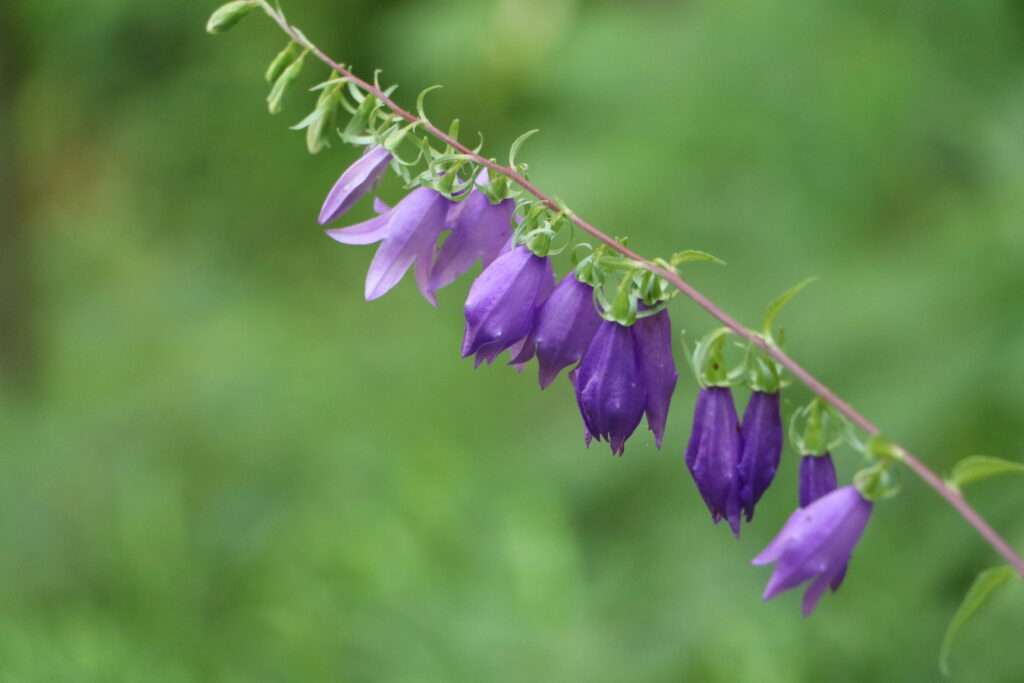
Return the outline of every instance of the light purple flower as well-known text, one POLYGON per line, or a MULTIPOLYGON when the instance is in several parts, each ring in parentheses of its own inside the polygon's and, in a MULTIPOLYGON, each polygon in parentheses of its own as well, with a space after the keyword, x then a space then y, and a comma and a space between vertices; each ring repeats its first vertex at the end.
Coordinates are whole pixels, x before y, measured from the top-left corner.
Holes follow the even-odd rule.
POLYGON ((844 573, 854 548, 862 535, 874 505, 863 497, 854 486, 845 486, 792 513, 780 532, 753 561, 753 565, 777 564, 762 596, 766 600, 813 579, 803 596, 802 611, 805 616, 811 614, 827 587, 836 588, 844 573))
POLYGON ((386 169, 392 157, 385 148, 377 146, 370 149, 347 169, 331 189, 323 205, 318 218, 320 224, 324 225, 338 219, 346 212, 363 196, 372 189, 386 169))
POLYGON ((755 506, 774 479, 779 464, 783 443, 783 429, 780 410, 780 396, 778 392, 771 393, 753 391, 746 407, 741 428, 742 451, 738 466, 740 482, 740 502, 748 522, 752 519, 755 506))
POLYGON ((515 209, 515 200, 506 199, 497 204, 492 204, 486 194, 474 188, 467 199, 451 206, 447 220, 452 231, 439 251, 430 276, 430 288, 435 291, 449 285, 466 272, 479 260, 485 268, 499 255, 512 237, 512 216, 515 209))
POLYGON ((740 503, 737 465, 741 452, 741 439, 738 420, 730 387, 707 387, 701 389, 697 399, 692 431, 685 455, 685 460, 700 493, 711 513, 713 521, 717 524, 722 518, 726 518, 735 536, 739 537, 740 521, 740 503))
POLYGON ((575 379, 576 399, 588 434, 594 439, 609 441, 613 454, 622 455, 627 438, 633 433, 643 416, 647 399, 646 391, 636 356, 636 341, 631 329, 610 321, 603 321, 584 356, 575 379))
POLYGON ((669 407, 678 377, 672 350, 672 327, 667 309, 663 309, 654 315, 638 319, 632 328, 636 343, 637 359, 647 397, 645 410, 649 429, 654 433, 656 447, 660 449, 666 425, 669 407))
POLYGON ((815 501, 831 492, 837 488, 837 478, 834 464, 829 452, 822 455, 806 455, 802 457, 799 470, 799 507, 806 507, 815 501))
POLYGON ((483 362, 491 362, 504 351, 523 341, 533 328, 538 310, 554 286, 554 277, 549 259, 535 255, 524 246, 518 246, 494 260, 477 278, 471 287, 465 306, 466 327, 460 354, 464 357, 476 354, 476 366, 483 362))
POLYGON ((436 242, 443 227, 450 201, 431 188, 421 187, 412 191, 395 206, 374 218, 351 227, 327 230, 328 236, 341 243, 358 245, 382 242, 371 263, 365 285, 366 300, 374 300, 384 295, 400 281, 412 264, 416 263, 415 276, 419 290, 431 305, 437 302, 428 283, 436 242))
POLYGON ((594 292, 591 286, 581 282, 570 272, 561 281, 539 310, 535 326, 520 352, 512 361, 516 366, 525 363, 536 354, 539 366, 539 382, 542 389, 550 385, 561 370, 581 360, 602 321, 593 300, 594 292))

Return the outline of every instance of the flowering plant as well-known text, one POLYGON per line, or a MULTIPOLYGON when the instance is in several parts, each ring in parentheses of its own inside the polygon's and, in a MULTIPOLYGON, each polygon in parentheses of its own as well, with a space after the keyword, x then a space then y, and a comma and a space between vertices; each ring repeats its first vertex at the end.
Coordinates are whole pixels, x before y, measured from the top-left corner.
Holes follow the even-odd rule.
POLYGON ((319 93, 315 107, 295 128, 305 131, 307 147, 313 155, 327 148, 335 136, 366 151, 342 174, 328 193, 319 215, 320 225, 333 225, 372 190, 389 168, 402 179, 409 193, 392 208, 376 200, 377 217, 356 225, 327 228, 327 235, 343 245, 379 244, 365 280, 365 299, 378 299, 397 285, 410 270, 424 299, 436 306, 436 292, 481 264, 466 301, 461 355, 489 365, 507 351, 508 362, 520 370, 536 357, 541 389, 551 386, 564 369, 573 388, 586 445, 605 440, 617 456, 645 417, 658 449, 665 445, 667 418, 678 379, 668 302, 682 294, 724 325, 696 342, 686 357, 699 385, 693 426, 682 458, 715 523, 724 519, 737 538, 776 477, 784 445, 782 390, 798 379, 813 395, 790 414, 789 437, 800 458, 799 498, 787 523, 752 563, 776 565, 764 593, 765 600, 807 583, 802 612, 809 616, 828 587, 834 592, 841 586, 876 503, 897 494, 896 474, 900 466, 909 469, 953 507, 1007 563, 979 576, 950 626, 942 656, 943 664, 955 633, 995 588, 1024 575, 1024 560, 978 514, 960 492, 964 485, 987 477, 1024 471, 1019 463, 979 456, 963 460, 946 482, 906 449, 882 436, 877 426, 787 355, 776 322, 781 310, 809 281, 803 282, 770 303, 760 330, 747 329, 681 277, 681 267, 692 262, 722 262, 708 253, 688 249, 664 258, 645 258, 588 222, 530 182, 527 165, 517 159, 529 132, 513 143, 506 166, 459 141, 458 121, 444 131, 427 118, 423 90, 412 113, 398 105, 376 75, 370 83, 327 56, 265 0, 234 0, 214 12, 207 26, 212 34, 229 29, 253 10, 263 10, 285 33, 289 42, 268 67, 268 109, 276 114, 310 54, 329 68, 330 76, 313 89, 319 93), (866 462, 849 485, 839 486, 831 455, 844 445, 859 453, 866 462), (752 392, 740 420, 733 392, 737 386, 752 392), (572 266, 558 281, 552 260, 566 252, 572 266), (577 229, 597 242, 576 241, 577 229))

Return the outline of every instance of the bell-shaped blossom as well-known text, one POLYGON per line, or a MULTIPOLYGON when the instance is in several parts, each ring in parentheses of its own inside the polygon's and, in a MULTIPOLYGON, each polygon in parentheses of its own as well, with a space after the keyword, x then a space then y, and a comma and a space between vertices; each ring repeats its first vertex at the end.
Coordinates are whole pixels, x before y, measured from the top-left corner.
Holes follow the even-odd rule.
POLYGON ((802 457, 799 470, 799 507, 806 507, 837 488, 837 477, 835 467, 830 454, 826 453, 822 455, 806 455, 802 457))
POLYGON ((861 537, 871 514, 873 504, 864 498, 854 486, 844 486, 793 512, 779 533, 753 561, 755 565, 776 564, 762 597, 767 600, 782 592, 792 589, 807 581, 812 581, 803 596, 802 611, 805 616, 811 614, 827 587, 836 588, 844 573, 854 548, 861 537))
POLYGON ((645 409, 648 426, 654 435, 656 446, 660 449, 666 425, 671 398, 677 383, 678 375, 672 350, 672 327, 667 309, 663 309, 654 315, 638 319, 632 328, 636 342, 637 360, 647 396, 645 409))
POLYGON ((539 382, 542 389, 550 385, 562 369, 581 361, 602 321, 595 305, 593 288, 577 279, 574 273, 569 272, 561 281, 539 310, 535 326, 520 352, 513 359, 513 364, 521 365, 537 354, 539 369, 539 382))
POLYGON ((549 258, 537 256, 524 246, 518 246, 494 260, 477 278, 472 285, 465 304, 466 327, 460 354, 464 357, 476 354, 476 366, 483 362, 491 362, 504 351, 522 342, 533 329, 538 311, 554 286, 554 277, 549 258))
POLYGON ((451 202, 431 187, 419 187, 411 192, 394 207, 367 221, 347 228, 327 230, 329 236, 340 243, 360 245, 381 242, 370 266, 365 285, 365 296, 367 300, 377 299, 392 289, 402 278, 415 261, 415 277, 420 291, 430 304, 436 303, 429 282, 436 242, 444 225, 446 213, 451 202))
POLYGON ((575 378, 576 399, 588 434, 594 439, 609 441, 613 454, 622 455, 627 438, 633 433, 643 416, 647 400, 647 393, 637 359, 635 338, 630 328, 611 321, 603 321, 584 355, 575 378))
POLYGON ((738 537, 740 526, 740 511, 739 480, 737 466, 741 453, 741 436, 731 388, 714 386, 701 389, 697 399, 692 432, 685 455, 685 460, 700 493, 711 513, 713 521, 717 523, 723 518, 727 519, 734 534, 738 537))
POLYGON ((318 220, 322 226, 339 218, 353 206, 357 201, 374 187, 390 163, 392 156, 384 147, 376 146, 369 150, 346 170, 331 189, 321 209, 318 220))
POLYGON ((738 466, 740 490, 740 503, 748 522, 752 519, 755 506, 774 479, 778 467, 783 446, 783 428, 780 409, 780 396, 778 392, 769 393, 760 391, 753 391, 745 410, 741 427, 742 450, 738 466))
POLYGON ((485 269, 504 249, 512 237, 512 218, 515 207, 515 200, 507 199, 493 205, 486 194, 474 188, 465 200, 453 205, 448 216, 448 224, 451 228, 451 233, 440 249, 433 266, 430 279, 431 290, 435 291, 449 285, 466 272, 479 260, 485 269))

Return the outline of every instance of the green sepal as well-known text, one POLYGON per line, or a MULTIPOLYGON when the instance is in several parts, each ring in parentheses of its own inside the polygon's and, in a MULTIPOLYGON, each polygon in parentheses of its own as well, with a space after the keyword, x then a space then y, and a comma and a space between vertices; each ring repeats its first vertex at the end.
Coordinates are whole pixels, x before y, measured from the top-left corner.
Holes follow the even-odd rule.
POLYGON ((880 461, 885 462, 901 461, 904 460, 902 449, 896 444, 880 434, 876 434, 869 439, 866 445, 868 455, 880 461))
POLYGON ((1014 569, 1009 565, 1001 565, 980 572, 972 583, 946 630, 940 650, 939 659, 939 668, 944 676, 950 676, 949 659, 955 639, 960 631, 989 600, 995 591, 1006 584, 1017 575, 1014 569))
POLYGON ((696 250, 684 250, 673 254, 668 262, 675 268, 685 263, 696 262, 709 262, 724 266, 728 265, 725 261, 707 252, 696 250))
MULTIPOLYGON (((772 330, 777 317, 785 306, 798 294, 805 288, 817 280, 817 277, 808 277, 782 294, 770 303, 767 309, 762 325, 762 332, 766 339, 772 340, 772 330)), ((780 334, 780 344, 781 342, 781 332, 780 334)))
POLYGON ((816 397, 794 412, 790 420, 789 437, 797 452, 806 455, 821 455, 834 450, 844 441, 847 431, 847 424, 844 418, 829 404, 819 397, 816 397))
POLYGON ((266 82, 272 84, 279 78, 288 65, 296 58, 299 47, 296 43, 292 41, 283 49, 278 53, 269 65, 264 76, 266 82))
POLYGON ((880 461, 868 467, 861 469, 854 475, 853 484, 864 498, 872 502, 893 497, 899 493, 901 487, 896 480, 889 463, 880 461))
POLYGON ((968 484, 1004 474, 1024 474, 1024 464, 990 456, 980 455, 973 455, 963 459, 956 464, 946 482, 948 486, 957 490, 968 484))
POLYGON ((727 387, 732 386, 734 373, 730 372, 727 366, 725 357, 726 341, 733 332, 728 328, 722 327, 714 330, 697 342, 692 357, 691 366, 696 376, 699 386, 703 388, 714 387, 727 387))
POLYGON ((225 32, 233 27, 259 5, 255 0, 234 0, 223 5, 213 12, 209 18, 206 27, 207 32, 211 34, 217 34, 225 32))
POLYGON ((539 132, 539 129, 532 129, 519 136, 512 144, 510 148, 509 163, 510 167, 520 172, 525 172, 525 165, 519 166, 516 161, 518 155, 524 143, 532 136, 539 132))

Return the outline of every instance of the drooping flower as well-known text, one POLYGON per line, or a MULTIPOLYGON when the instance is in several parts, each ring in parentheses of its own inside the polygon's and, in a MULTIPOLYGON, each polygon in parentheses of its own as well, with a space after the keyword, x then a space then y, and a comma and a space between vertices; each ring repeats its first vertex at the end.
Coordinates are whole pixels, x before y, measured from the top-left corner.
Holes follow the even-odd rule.
POLYGON ((741 453, 741 439, 739 425, 731 391, 729 387, 712 386, 701 389, 697 399, 692 431, 685 455, 685 460, 700 493, 711 513, 713 521, 717 524, 722 518, 726 518, 735 536, 739 537, 740 519, 740 509, 739 480, 737 466, 741 453))
POLYGON ((561 370, 580 361, 587 350, 602 320, 593 300, 594 292, 591 286, 579 281, 571 271, 561 281, 539 310, 534 329, 512 362, 517 365, 525 363, 536 354, 539 367, 539 382, 542 389, 550 385, 561 370))
POLYGON ((636 342, 637 360, 647 396, 645 409, 648 426, 654 435, 656 447, 660 449, 666 425, 669 407, 678 377, 672 350, 672 327, 667 309, 663 309, 652 316, 639 318, 632 328, 636 342))
POLYGON ((807 455, 803 456, 800 463, 799 478, 799 507, 806 507, 833 491, 837 488, 837 479, 835 467, 830 454, 826 453, 822 455, 807 455))
POLYGON ((808 580, 812 580, 802 599, 802 611, 805 616, 811 614, 827 587, 837 588, 853 550, 862 535, 874 505, 864 498, 854 486, 844 486, 810 504, 793 512, 779 533, 753 561, 753 565, 777 564, 762 596, 766 601, 780 593, 796 587, 808 580))
POLYGON ((412 264, 416 263, 415 276, 419 290, 431 305, 436 303, 429 281, 436 242, 443 228, 450 201, 430 187, 420 187, 413 190, 394 207, 369 220, 351 227, 327 230, 328 236, 341 243, 358 245, 382 242, 371 263, 365 285, 365 296, 367 300, 377 299, 392 289, 402 278, 412 264))
POLYGON ((554 286, 554 277, 549 258, 537 256, 524 246, 518 246, 498 257, 478 276, 471 287, 465 306, 466 327, 460 354, 464 357, 476 354, 476 366, 483 362, 491 362, 504 351, 522 342, 534 327, 538 310, 554 286))
POLYGON ((756 390, 752 392, 744 413, 741 429, 742 450, 738 466, 740 490, 740 503, 748 522, 752 519, 755 506, 774 479, 779 464, 783 443, 783 429, 780 410, 780 397, 778 392, 770 393, 756 390))
POLYGON ((452 231, 439 251, 431 273, 430 282, 431 289, 435 291, 449 285, 466 272, 479 260, 485 268, 500 254, 512 237, 512 216, 515 209, 515 200, 507 199, 493 205, 486 194, 475 187, 464 201, 452 205, 447 221, 452 231))
POLYGON ((346 212, 363 196, 372 189, 387 168, 392 156, 384 147, 376 146, 369 150, 346 170, 331 189, 322 207, 318 219, 321 226, 338 219, 346 212))
POLYGON ((636 356, 636 341, 631 329, 611 321, 603 321, 584 355, 575 378, 576 399, 588 434, 594 439, 609 441, 613 454, 622 455, 627 438, 633 433, 643 416, 647 399, 646 390, 636 356))

